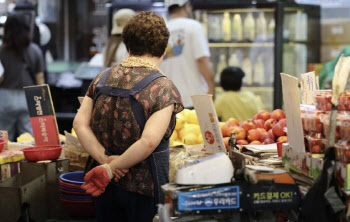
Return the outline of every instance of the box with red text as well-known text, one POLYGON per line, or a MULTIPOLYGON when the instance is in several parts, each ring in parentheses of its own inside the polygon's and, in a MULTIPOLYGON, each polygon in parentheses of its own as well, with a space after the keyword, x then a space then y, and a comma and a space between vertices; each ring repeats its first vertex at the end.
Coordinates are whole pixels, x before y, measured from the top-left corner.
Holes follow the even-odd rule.
POLYGON ((51 97, 50 89, 48 85, 44 84, 45 85, 29 86, 24 88, 26 96, 27 104, 30 116, 30 119, 33 131, 36 146, 37 145, 59 145, 59 133, 54 109, 51 97))

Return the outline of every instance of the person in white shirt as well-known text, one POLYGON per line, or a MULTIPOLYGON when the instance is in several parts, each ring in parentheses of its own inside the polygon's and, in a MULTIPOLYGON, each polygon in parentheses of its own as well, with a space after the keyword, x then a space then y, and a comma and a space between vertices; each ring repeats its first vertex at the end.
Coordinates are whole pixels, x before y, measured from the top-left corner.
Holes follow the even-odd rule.
POLYGON ((128 52, 122 40, 122 35, 121 35, 124 27, 126 23, 130 18, 136 14, 135 10, 124 8, 126 9, 120 9, 116 12, 114 13, 113 18, 113 24, 111 32, 111 36, 109 38, 105 48, 104 47, 103 54, 103 64, 105 68, 113 66, 113 65, 121 63, 122 60, 127 58, 128 56, 128 52))
POLYGON ((187 108, 193 108, 191 96, 197 94, 211 94, 215 97, 215 87, 213 77, 213 73, 209 58, 210 53, 207 39, 200 23, 194 19, 190 19, 192 10, 189 0, 165 0, 165 5, 168 9, 170 17, 167 26, 170 32, 170 36, 166 53, 164 60, 160 66, 161 69, 170 80, 172 80, 179 90, 182 97, 184 106, 187 108))

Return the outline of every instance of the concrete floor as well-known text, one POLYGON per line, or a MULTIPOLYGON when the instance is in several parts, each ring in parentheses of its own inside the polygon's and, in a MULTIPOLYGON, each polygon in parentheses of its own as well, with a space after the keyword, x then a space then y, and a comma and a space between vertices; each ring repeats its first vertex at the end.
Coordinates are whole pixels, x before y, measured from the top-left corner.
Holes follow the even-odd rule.
POLYGON ((97 220, 93 219, 80 219, 64 220, 59 220, 51 219, 46 221, 47 222, 94 222, 97 220))

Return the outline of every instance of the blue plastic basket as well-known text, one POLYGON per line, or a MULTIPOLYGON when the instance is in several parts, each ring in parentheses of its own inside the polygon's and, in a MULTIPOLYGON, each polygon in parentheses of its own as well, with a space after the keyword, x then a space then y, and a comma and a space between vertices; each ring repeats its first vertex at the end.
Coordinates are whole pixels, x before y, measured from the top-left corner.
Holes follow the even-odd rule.
POLYGON ((84 172, 82 171, 74 171, 76 172, 71 172, 65 173, 60 175, 59 179, 64 182, 67 183, 78 185, 82 185, 84 182, 84 172))

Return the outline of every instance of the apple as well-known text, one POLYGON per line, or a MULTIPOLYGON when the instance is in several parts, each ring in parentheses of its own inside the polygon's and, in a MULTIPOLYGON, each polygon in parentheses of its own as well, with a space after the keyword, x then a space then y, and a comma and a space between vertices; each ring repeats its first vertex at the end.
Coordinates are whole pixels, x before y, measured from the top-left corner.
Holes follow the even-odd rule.
POLYGON ((237 145, 248 145, 249 144, 247 140, 238 140, 237 143, 237 145))
POLYGON ((320 123, 316 123, 316 131, 320 133, 323 131, 323 123, 319 122, 320 123))
POLYGON ((315 145, 312 147, 312 151, 311 149, 312 153, 318 154, 316 153, 321 153, 321 149, 320 145, 315 145))
POLYGON ((278 136, 277 142, 287 142, 288 141, 288 137, 286 136, 280 136, 279 138, 278 136))
POLYGON ((275 137, 274 133, 273 135, 273 130, 271 129, 269 130, 268 131, 269 135, 271 139, 276 140, 275 137))
POLYGON ((225 137, 223 138, 226 149, 227 151, 229 148, 229 141, 230 137, 225 137))
POLYGON ((255 128, 261 133, 259 134, 266 132, 268 132, 263 128, 255 128))
POLYGON ((229 137, 230 135, 230 130, 231 132, 233 128, 237 126, 231 125, 229 125, 225 123, 221 128, 221 130, 223 137, 229 137))
POLYGON ((248 131, 247 139, 251 142, 252 141, 258 141, 260 138, 260 134, 259 130, 255 129, 252 129, 248 131))
POLYGON ((272 138, 267 138, 261 143, 264 144, 271 144, 275 143, 274 140, 270 139, 272 138))
POLYGON ((226 136, 229 137, 232 135, 230 134, 234 132, 232 131, 238 126, 230 125, 229 125, 226 132, 226 136))
POLYGON ((225 137, 227 136, 227 131, 229 126, 225 123, 225 125, 224 123, 221 127, 222 136, 225 137))
POLYGON ((265 120, 261 119, 257 119, 252 121, 255 123, 257 129, 258 128, 264 128, 265 120))
POLYGON ((274 110, 271 114, 271 118, 273 119, 280 120, 284 118, 285 118, 285 114, 283 110, 279 109, 274 110))
POLYGON ((254 120, 249 120, 251 119, 247 120, 242 123, 242 128, 244 128, 247 132, 252 129, 255 129, 256 128, 256 124, 252 121, 254 120))
POLYGON ((268 111, 264 110, 260 110, 257 114, 257 119, 261 119, 265 121, 269 119, 270 119, 271 115, 268 111))
POLYGON ((253 120, 257 120, 258 118, 257 119, 257 114, 255 114, 252 119, 253 120))
POLYGON ((286 118, 284 118, 278 121, 278 123, 282 125, 284 127, 288 126, 287 125, 286 118))
POLYGON ((262 143, 259 141, 253 141, 248 144, 252 145, 260 145, 262 143))
POLYGON ((272 137, 271 136, 268 132, 264 132, 260 134, 260 140, 259 138, 260 142, 263 142, 268 138, 272 139, 274 142, 274 139, 276 138, 272 137))
POLYGON ((226 122, 226 124, 230 125, 239 126, 239 121, 237 119, 233 118, 229 118, 226 122))
POLYGON ((273 134, 277 137, 278 137, 286 135, 286 134, 283 129, 283 124, 279 122, 278 123, 274 125, 272 129, 273 129, 273 134))
POLYGON ((241 127, 235 126, 237 127, 232 127, 229 132, 229 135, 231 135, 231 133, 235 133, 236 137, 236 141, 241 140, 247 139, 246 138, 247 134, 245 130, 246 129, 244 129, 241 127))
POLYGON ((267 131, 271 129, 272 129, 272 128, 277 122, 277 120, 275 119, 269 118, 271 119, 266 120, 264 126, 264 127, 267 131))

